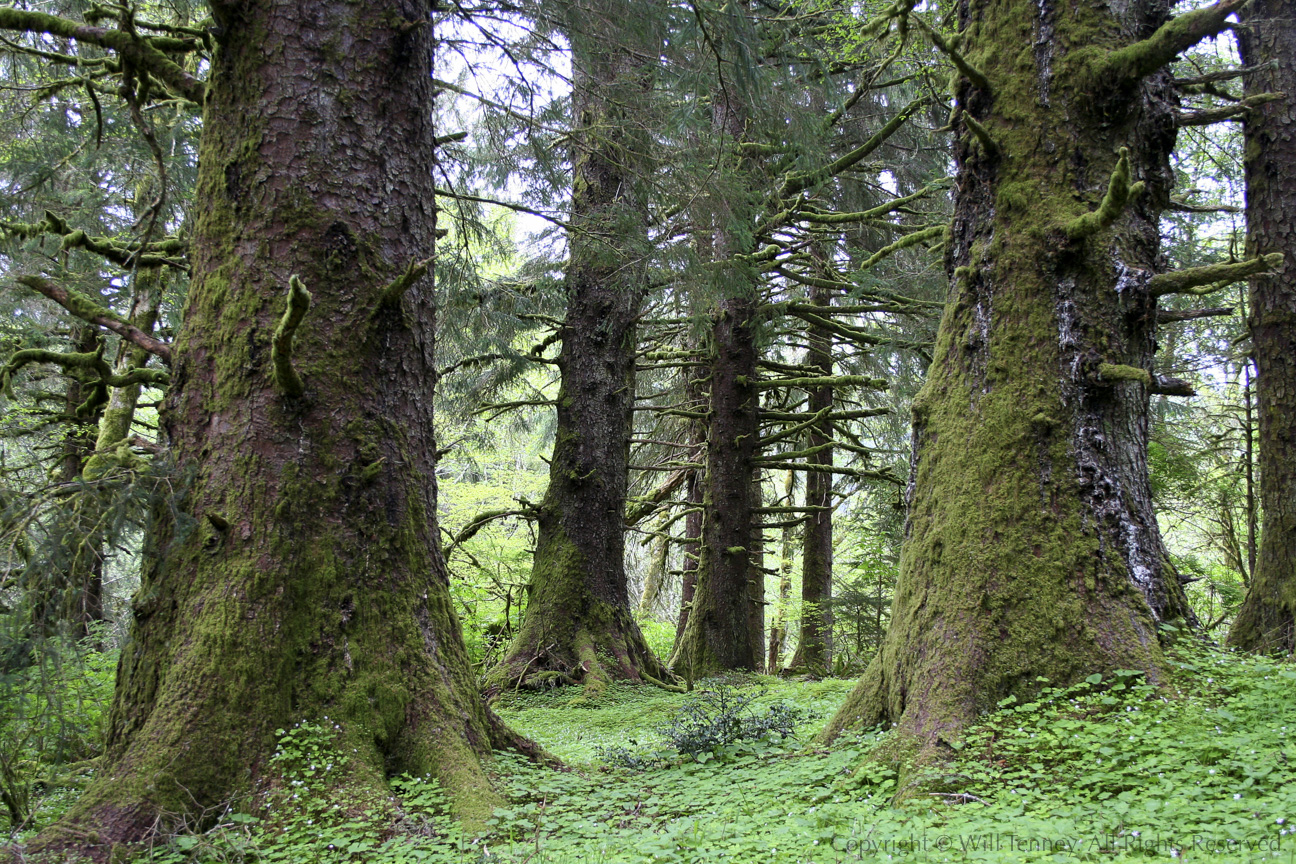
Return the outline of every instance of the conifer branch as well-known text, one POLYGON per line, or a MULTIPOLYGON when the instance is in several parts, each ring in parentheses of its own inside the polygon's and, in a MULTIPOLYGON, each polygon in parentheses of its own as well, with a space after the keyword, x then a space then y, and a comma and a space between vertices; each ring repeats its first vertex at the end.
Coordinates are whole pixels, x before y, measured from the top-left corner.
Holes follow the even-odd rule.
POLYGON ((767 461, 760 461, 761 468, 768 470, 786 470, 819 473, 828 473, 889 482, 898 486, 904 486, 906 481, 886 471, 877 471, 853 468, 843 466, 823 465, 812 463, 767 461))
POLYGON ((864 272, 885 258, 899 251, 913 246, 930 239, 944 236, 948 230, 948 225, 936 225, 910 234, 891 244, 877 251, 864 262, 859 269, 864 272))
POLYGON ((192 76, 166 54, 158 45, 174 51, 179 47, 174 39, 160 41, 156 38, 144 37, 122 30, 91 26, 53 15, 11 8, 0 8, 0 29, 32 33, 43 33, 94 45, 115 51, 138 68, 146 71, 164 85, 191 103, 202 105, 206 92, 206 84, 192 76))
POLYGON ((1177 16, 1164 24, 1148 38, 1110 53, 1093 71, 1095 81, 1111 86, 1111 82, 1122 84, 1145 77, 1172 62, 1180 53, 1225 29, 1228 16, 1236 12, 1245 4, 1246 0, 1217 0, 1216 4, 1177 16))
POLYGON ((491 522, 506 518, 521 517, 532 521, 539 517, 540 508, 523 499, 519 499, 519 503, 524 506, 517 509, 503 509, 488 511, 478 514, 471 519, 468 524, 455 535, 445 549, 445 556, 448 558, 455 548, 470 539, 491 522))
POLYGON ((1159 395, 1195 396, 1196 392, 1190 383, 1184 380, 1167 376, 1160 376, 1147 370, 1129 365, 1103 363, 1098 366, 1098 382, 1109 385, 1124 382, 1135 382, 1147 387, 1150 394, 1159 395))
POLYGON ((1188 310, 1157 310, 1156 317, 1157 324, 1164 324, 1195 320, 1212 317, 1219 317, 1232 316, 1236 311, 1236 307, 1212 307, 1207 308, 1188 310))
POLYGON ((1142 193, 1144 185, 1141 181, 1130 185, 1131 174, 1128 148, 1122 147, 1118 161, 1111 175, 1107 191, 1097 210, 1078 217, 1067 226, 1066 233, 1070 240, 1077 241, 1093 235, 1113 224, 1130 200, 1136 198, 1142 193))
POLYGON ((1158 297, 1174 294, 1189 294, 1197 296, 1209 294, 1250 276, 1274 272, 1284 264, 1284 253, 1272 253, 1240 262, 1216 264, 1177 270, 1153 276, 1148 285, 1149 295, 1158 297))
POLYGON ((928 36, 935 47, 948 56, 960 74, 976 87, 988 95, 992 93, 990 83, 986 75, 976 68, 933 28, 920 17, 914 17, 920 27, 928 36))
MULTIPOLYGON (((888 390, 889 382, 885 379, 854 375, 842 375, 840 376, 809 376, 792 378, 770 379, 749 382, 758 390, 793 387, 802 389, 822 387, 861 387, 877 390, 888 390)), ((745 383, 740 379, 740 383, 745 383)))
POLYGON ((1185 127, 1204 126, 1244 116, 1258 106, 1284 98, 1283 93, 1264 93, 1251 96, 1234 104, 1215 109, 1192 112, 1177 112, 1175 118, 1176 125, 1181 128, 1185 127))
POLYGON ((109 310, 102 307, 78 292, 65 288, 39 276, 22 275, 16 278, 17 282, 40 293, 57 303, 76 317, 111 331, 161 359, 170 366, 172 360, 172 351, 170 345, 145 332, 109 310))
POLYGON ((1001 155, 1002 150, 987 128, 966 111, 961 111, 960 115, 964 123, 974 136, 981 144, 987 156, 998 159, 1001 155))
POLYGON ((165 388, 169 382, 169 376, 164 370, 142 367, 134 368, 121 375, 115 374, 103 356, 105 344, 101 342, 95 351, 82 353, 53 351, 44 349, 22 349, 14 353, 0 372, 0 391, 12 399, 16 398, 12 386, 13 377, 27 365, 38 364, 56 365, 73 377, 90 384, 95 388, 87 402, 76 409, 77 416, 87 416, 99 403, 100 396, 106 402, 106 387, 118 388, 139 385, 165 388))
POLYGON ((59 216, 47 210, 42 221, 35 223, 0 222, 0 231, 11 236, 28 239, 48 235, 60 237, 60 251, 80 248, 98 255, 124 268, 168 266, 187 270, 187 263, 184 259, 188 248, 187 242, 179 237, 169 237, 159 242, 146 244, 125 244, 104 236, 91 236, 81 229, 72 230, 59 216))
POLYGON ((904 125, 912 114, 928 102, 928 97, 922 96, 912 101, 892 118, 884 127, 858 147, 828 165, 816 170, 789 176, 784 182, 778 194, 785 198, 812 187, 816 186, 855 165, 868 156, 904 125))
POLYGON ((403 273, 384 288, 380 296, 380 306, 389 308, 398 306, 405 292, 427 272, 433 260, 431 257, 417 262, 411 261, 407 268, 403 273))
POLYGON ((624 519, 624 523, 627 528, 633 527, 659 509, 662 503, 680 487, 693 469, 683 468, 678 468, 664 481, 657 487, 646 495, 632 498, 628 500, 624 519))
POLYGON ((290 277, 285 311, 274 333, 271 354, 275 380, 282 392, 290 398, 300 398, 304 393, 304 383, 293 365, 292 358, 295 333, 311 304, 312 297, 296 274, 290 277))

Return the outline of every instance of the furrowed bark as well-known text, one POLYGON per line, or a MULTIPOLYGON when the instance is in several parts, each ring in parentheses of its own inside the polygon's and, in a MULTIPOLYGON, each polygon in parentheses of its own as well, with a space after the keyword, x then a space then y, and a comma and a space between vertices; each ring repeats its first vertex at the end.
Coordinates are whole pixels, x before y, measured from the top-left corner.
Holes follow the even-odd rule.
POLYGON ((628 111, 651 90, 650 72, 634 50, 608 35, 623 33, 630 9, 615 3, 595 8, 574 4, 567 11, 573 48, 573 107, 577 126, 569 261, 566 274, 567 314, 561 333, 563 348, 556 362, 561 372, 556 435, 547 493, 540 508, 538 540, 524 621, 503 662, 487 676, 487 694, 528 682, 583 683, 587 692, 598 692, 613 678, 662 681, 668 673, 648 647, 631 612, 624 562, 624 532, 637 339, 636 320, 647 289, 647 141, 628 111))
POLYGON ((1169 197, 1176 103, 1169 75, 1160 65, 1224 18, 1188 14, 1179 27, 1165 22, 1165 4, 1142 0, 1121 4, 970 0, 959 11, 964 53, 993 86, 993 96, 962 84, 957 95, 962 109, 995 138, 1000 153, 987 153, 970 133, 957 144, 958 181, 947 265, 953 280, 927 382, 915 401, 909 514, 891 625, 880 652, 825 733, 830 738, 847 725, 889 724, 898 728, 897 746, 932 753, 1008 695, 1029 699, 1047 678, 1054 687, 1117 668, 1144 669, 1152 682, 1163 680, 1158 625, 1192 623, 1191 611, 1162 544, 1151 504, 1146 462, 1149 385, 1138 380, 1100 381, 1100 364, 1151 369, 1157 303, 1149 285, 1160 266, 1157 220, 1169 197), (1130 178, 1145 188, 1116 214, 1100 214, 1094 231, 1067 232, 1081 218, 1102 208, 1123 148, 1128 148, 1130 178), (1121 75, 1109 74, 1118 54, 1121 75))
POLYGON ((1256 0, 1248 7, 1243 24, 1237 31, 1243 63, 1251 69, 1244 78, 1246 93, 1282 92, 1284 98, 1253 108, 1244 124, 1248 258, 1284 251, 1286 260, 1272 275, 1254 276, 1249 283, 1248 323, 1258 373, 1255 383, 1259 432, 1258 460, 1263 528, 1251 583, 1228 637, 1229 644, 1251 651, 1296 651, 1296 456, 1296 295, 1296 180, 1291 171, 1296 162, 1296 27, 1290 3, 1273 0, 1256 0))
MULTIPOLYGON (((718 264, 712 271, 720 297, 713 312, 710 333, 711 358, 703 524, 697 582, 686 625, 669 664, 677 670, 688 669, 690 680, 725 670, 759 670, 763 668, 762 633, 753 632, 751 566, 754 538, 753 478, 759 431, 759 393, 757 387, 757 355, 754 340, 758 301, 755 271, 743 257, 755 248, 746 227, 753 222, 751 205, 739 194, 718 209, 708 246, 718 264)), ((713 110, 713 129, 731 143, 739 143, 746 131, 747 107, 731 87, 716 95, 713 110)), ((742 159, 737 170, 745 172, 749 165, 742 159)))
POLYGON ((259 0, 212 4, 221 39, 206 92, 192 251, 193 278, 162 422, 175 462, 177 496, 157 501, 129 639, 122 651, 102 770, 71 811, 34 844, 41 852, 73 851, 102 862, 182 818, 190 825, 227 805, 252 804, 274 777, 275 729, 327 716, 340 750, 349 754, 344 800, 387 801, 386 775, 405 771, 437 777, 457 814, 471 822, 483 820, 498 799, 485 772, 491 744, 518 743, 488 711, 476 688, 452 605, 437 536, 433 424, 433 290, 427 279, 409 288, 397 308, 380 306, 381 292, 413 261, 430 256, 435 233, 430 4, 407 0, 307 4, 259 0), (292 274, 310 286, 315 300, 295 339, 293 361, 306 385, 300 399, 285 398, 275 385, 270 347, 292 274))
MULTIPOLYGON (((832 647, 832 569, 833 563, 832 474, 824 471, 806 472, 805 506, 810 509, 804 524, 802 571, 802 609, 800 633, 797 649, 788 670, 823 675, 831 669, 832 647)), ((812 326, 809 331, 809 347, 805 364, 823 377, 832 376, 832 334, 822 327, 812 326)), ((806 458, 812 464, 829 467, 833 466, 832 429, 830 421, 825 420, 811 427, 808 437, 810 449, 824 447, 806 458)), ((821 386, 810 390, 807 412, 814 413, 830 411, 834 403, 833 387, 821 386)), ((811 293, 811 304, 828 306, 829 291, 816 287, 811 293)))

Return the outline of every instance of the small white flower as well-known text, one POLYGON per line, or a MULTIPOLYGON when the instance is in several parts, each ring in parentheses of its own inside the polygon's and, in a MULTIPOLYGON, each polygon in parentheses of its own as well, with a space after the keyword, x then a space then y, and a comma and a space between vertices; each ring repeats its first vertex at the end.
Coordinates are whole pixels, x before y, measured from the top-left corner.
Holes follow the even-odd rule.
POLYGON ((1233 796, 1234 801, 1235 800, 1240 800, 1243 796, 1239 793, 1235 793, 1233 796))

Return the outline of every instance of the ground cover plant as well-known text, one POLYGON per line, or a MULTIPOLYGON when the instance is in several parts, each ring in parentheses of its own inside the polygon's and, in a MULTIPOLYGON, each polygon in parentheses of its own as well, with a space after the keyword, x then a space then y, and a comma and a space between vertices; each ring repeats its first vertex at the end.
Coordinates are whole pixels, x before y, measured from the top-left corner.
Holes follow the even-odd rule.
MULTIPOLYGON (((948 748, 949 761, 925 774, 900 776, 877 748, 888 736, 873 729, 821 747, 814 736, 852 686, 845 680, 794 681, 752 675, 699 681, 693 693, 677 694, 651 687, 615 685, 593 700, 566 690, 508 693, 497 702, 498 713, 565 763, 561 771, 510 756, 497 759, 498 781, 508 799, 483 826, 467 827, 448 818, 444 793, 428 778, 400 776, 393 783, 394 797, 342 803, 322 792, 348 775, 348 757, 323 717, 282 731, 275 757, 281 780, 260 797, 212 817, 206 829, 160 837, 140 860, 169 864, 185 862, 615 862, 1078 861, 1290 861, 1296 848, 1296 670, 1288 663, 1193 646, 1173 650, 1172 680, 1155 687, 1137 670, 1124 670, 1065 689, 1045 687, 1038 700, 1024 704, 1008 700, 948 748), (787 716, 793 709, 797 718, 785 737, 780 730, 694 749, 672 746, 702 718, 787 716)), ((36 820, 53 820, 70 799, 53 775, 32 791, 36 820)))

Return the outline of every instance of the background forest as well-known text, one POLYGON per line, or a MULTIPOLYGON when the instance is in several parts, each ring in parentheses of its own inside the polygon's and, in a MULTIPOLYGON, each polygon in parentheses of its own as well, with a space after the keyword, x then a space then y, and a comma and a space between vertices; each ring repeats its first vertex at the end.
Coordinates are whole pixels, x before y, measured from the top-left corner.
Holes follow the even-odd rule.
POLYGON ((1073 860, 1285 857, 1292 794, 1293 632, 1291 369, 1292 195, 1296 11, 1279 1, 1161 4, 930 2, 570 0, 421 4, 137 3, 54 1, 0 7, 0 797, 18 855, 138 855, 149 861, 592 861, 1073 860))

